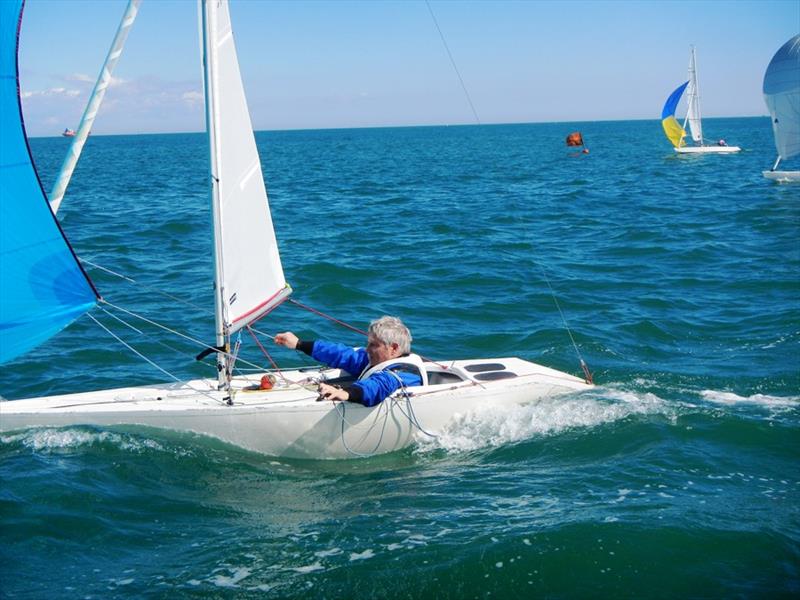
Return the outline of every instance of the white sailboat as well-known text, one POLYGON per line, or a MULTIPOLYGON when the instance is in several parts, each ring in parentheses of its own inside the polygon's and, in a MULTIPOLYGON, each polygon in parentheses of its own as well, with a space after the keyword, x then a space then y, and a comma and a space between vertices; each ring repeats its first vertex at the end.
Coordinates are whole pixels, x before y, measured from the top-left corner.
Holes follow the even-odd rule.
POLYGON ((723 139, 713 144, 706 144, 703 133, 698 78, 695 47, 691 45, 688 75, 688 82, 679 88, 669 97, 662 113, 662 120, 672 117, 674 122, 674 112, 684 87, 687 97, 687 112, 682 126, 672 122, 664 123, 664 128, 668 138, 673 142, 675 152, 682 154, 724 153, 725 154, 738 152, 742 149, 737 146, 729 146, 723 139), (687 123, 689 128, 694 145, 686 145, 685 140, 687 123), (671 103, 671 110, 667 110, 671 103))
POLYGON ((796 35, 787 41, 774 55, 766 70, 763 83, 764 98, 770 114, 778 157, 771 170, 762 172, 765 178, 780 182, 800 182, 800 170, 777 170, 781 161, 787 160, 800 154, 800 35, 796 35))
MULTIPOLYGON (((0 402, 0 431, 81 425, 159 428, 209 436, 266 455, 322 459, 370 455, 394 451, 413 443, 420 436, 436 435, 457 415, 485 406, 535 401, 545 397, 591 389, 590 376, 582 361, 587 380, 516 358, 424 362, 413 354, 407 362, 421 374, 422 385, 402 390, 375 407, 317 400, 317 383, 344 375, 337 369, 317 368, 271 373, 272 387, 264 390, 258 385, 263 373, 248 377, 232 375, 234 358, 230 352, 230 336, 281 304, 292 292, 285 280, 239 70, 227 0, 200 0, 211 191, 214 221, 216 346, 218 378, 0 402)), ((0 264, 0 361, 9 360, 47 339, 101 301, 81 268, 35 180, 21 121, 18 111, 6 109, 12 100, 19 105, 15 68, 6 57, 15 53, 16 37, 7 31, 16 31, 23 0, 0 3, 2 68, 0 103, 4 103, 1 144, 14 169, 1 164, 0 256, 18 255, 13 271, 0 264), (32 226, 18 235, 7 219, 25 220, 16 211, 31 205, 39 212, 27 217, 32 226), (55 254, 64 265, 53 274, 61 287, 67 281, 72 292, 48 293, 57 283, 49 280, 55 254), (56 250, 38 254, 29 242, 36 234, 50 239, 56 250), (39 196, 42 204, 11 202, 18 195, 39 196), (29 274, 46 260, 48 271, 38 280, 29 274)))

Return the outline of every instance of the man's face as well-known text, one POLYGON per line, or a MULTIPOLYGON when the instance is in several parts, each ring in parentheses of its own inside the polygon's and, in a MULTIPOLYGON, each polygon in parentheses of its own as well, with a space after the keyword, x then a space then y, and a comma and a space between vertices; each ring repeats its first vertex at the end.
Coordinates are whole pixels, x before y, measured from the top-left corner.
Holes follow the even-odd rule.
POLYGON ((398 344, 386 344, 372 336, 369 336, 366 349, 370 360, 370 365, 375 365, 400 355, 398 344))

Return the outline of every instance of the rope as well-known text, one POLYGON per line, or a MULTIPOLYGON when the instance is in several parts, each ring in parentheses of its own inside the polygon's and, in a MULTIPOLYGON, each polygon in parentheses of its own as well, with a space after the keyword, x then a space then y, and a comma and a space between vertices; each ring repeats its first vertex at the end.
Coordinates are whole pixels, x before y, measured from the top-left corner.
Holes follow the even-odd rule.
POLYGON ((448 55, 451 63, 458 78, 467 100, 477 123, 479 126, 481 123, 476 110, 466 87, 445 39, 441 29, 435 16, 429 1, 425 0, 427 6, 433 21, 439 34, 448 55))
POLYGON ((591 373, 581 354, 573 336, 549 279, 542 265, 540 264, 534 259, 534 263, 538 266, 547 285, 550 291, 552 298, 562 320, 562 322, 568 334, 574 349, 577 355, 587 383, 593 384, 593 378, 591 373))
POLYGON ((367 332, 350 325, 333 317, 328 315, 290 298, 288 302, 292 303, 304 309, 330 320, 346 328, 366 336, 368 335, 367 332))
MULTIPOLYGON (((215 352, 221 353, 231 358, 235 358, 231 353, 220 350, 213 346, 170 328, 157 322, 151 320, 143 316, 123 308, 104 299, 101 302, 118 310, 179 337, 183 338, 204 348, 213 350, 215 352)), ((261 366, 243 359, 240 360, 247 365, 258 369, 262 368, 261 366)))
POLYGON ((150 291, 160 295, 208 314, 213 314, 213 312, 206 307, 197 305, 184 299, 162 291, 137 281, 129 277, 97 264, 85 259, 81 258, 81 261, 93 267, 150 291))
MULTIPOLYGON (((265 348, 260 342, 253 329, 248 325, 247 329, 253 338, 255 342, 262 352, 271 363, 275 371, 285 382, 289 384, 293 383, 285 377, 281 370, 268 352, 265 348)), ((274 338, 274 336, 270 336, 274 338)))
MULTIPOLYGON (((145 361, 172 379, 179 383, 182 383, 180 379, 141 353, 126 342, 101 323, 93 316, 91 314, 87 314, 87 316, 116 340, 145 361)), ((186 386, 193 391, 197 393, 205 396, 220 404, 225 402, 203 390, 199 390, 190 386, 186 386)))

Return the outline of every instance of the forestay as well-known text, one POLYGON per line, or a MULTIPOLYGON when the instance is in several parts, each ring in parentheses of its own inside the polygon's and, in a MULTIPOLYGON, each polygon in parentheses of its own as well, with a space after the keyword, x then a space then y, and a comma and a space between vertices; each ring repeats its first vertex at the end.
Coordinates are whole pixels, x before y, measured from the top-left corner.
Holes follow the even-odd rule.
POLYGON ((227 2, 202 2, 201 9, 205 76, 205 86, 211 169, 216 259, 218 304, 221 310, 219 327, 229 334, 245 326, 282 302, 292 292, 285 280, 270 212, 259 158, 241 79, 227 2))
POLYGON ((763 92, 765 101, 771 116, 776 148, 780 158, 785 160, 800 154, 800 34, 789 39, 776 53, 769 64, 764 77, 763 92))
POLYGON ((0 1, 0 362, 6 362, 24 353, 50 338, 96 304, 97 293, 80 265, 51 210, 34 167, 27 142, 20 105, 17 60, 18 35, 23 5, 22 0, 0 1))

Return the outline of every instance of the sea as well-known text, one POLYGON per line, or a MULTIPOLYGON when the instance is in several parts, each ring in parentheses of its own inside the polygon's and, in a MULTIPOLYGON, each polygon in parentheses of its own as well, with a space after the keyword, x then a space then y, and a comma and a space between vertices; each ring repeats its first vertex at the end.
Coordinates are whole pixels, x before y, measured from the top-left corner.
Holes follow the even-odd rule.
MULTIPOLYGON (((441 432, 397 453, 344 460, 291 460, 257 454, 212 439, 167 432, 89 427, 29 430, 0 434, 0 598, 797 598, 800 594, 800 187, 768 181, 760 174, 776 160, 769 118, 761 118, 705 119, 706 136, 743 147, 734 155, 677 156, 655 120, 257 132, 256 136, 286 277, 297 301, 360 329, 382 314, 399 316, 410 326, 415 351, 433 359, 516 356, 578 375, 583 357, 598 384, 592 390, 513 407, 464 411, 441 432), (566 135, 581 131, 589 154, 565 146, 566 135)), ((7 400, 215 375, 213 365, 194 361, 197 346, 138 317, 213 344, 213 253, 205 135, 199 134, 91 136, 58 215, 64 231, 104 299, 133 313, 120 322, 99 308, 88 313, 118 336, 114 338, 87 316, 2 370, 2 394, 7 400)), ((288 302, 260 322, 257 329, 364 344, 361 335, 288 302)), ((29 140, 45 190, 51 187, 71 140, 55 137, 29 140)), ((267 350, 281 367, 310 364, 307 356, 266 343, 267 350)), ((258 365, 271 366, 256 345, 244 337, 241 355, 258 365)))

